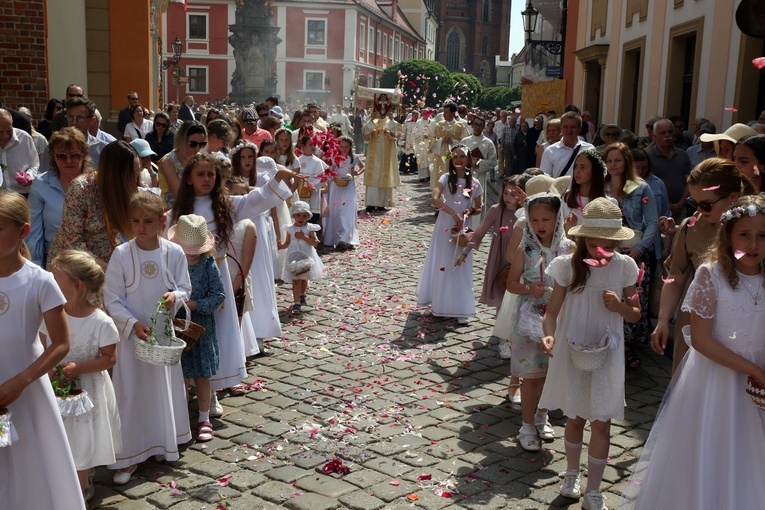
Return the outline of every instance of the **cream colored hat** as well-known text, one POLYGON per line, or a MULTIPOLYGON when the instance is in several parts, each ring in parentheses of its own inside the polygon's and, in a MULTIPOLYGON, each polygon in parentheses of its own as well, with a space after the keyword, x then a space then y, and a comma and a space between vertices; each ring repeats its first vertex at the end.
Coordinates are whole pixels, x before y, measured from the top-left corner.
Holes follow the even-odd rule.
POLYGON ((634 238, 634 231, 622 225, 622 212, 620 208, 605 197, 598 197, 584 207, 582 224, 571 228, 567 234, 571 237, 579 236, 585 237, 618 241, 624 241, 634 238))
POLYGON ((187 255, 197 255, 206 253, 214 248, 215 242, 213 235, 208 230, 205 218, 201 216, 193 214, 180 216, 177 224, 169 228, 168 235, 169 240, 179 245, 187 255))
POLYGON ((291 211, 291 215, 293 216, 300 213, 306 213, 311 214, 310 205, 303 201, 295 201, 292 206, 291 211))
POLYGON ((562 176, 554 179, 553 188, 558 194, 562 196, 568 190, 570 186, 571 180, 572 179, 570 175, 565 175, 567 176, 562 176))
POLYGON ((530 196, 554 190, 553 185, 555 181, 553 178, 545 174, 537 175, 532 177, 526 182, 525 189, 526 196, 530 196))
POLYGON ((749 135, 757 135, 756 131, 752 128, 742 123, 736 123, 729 127, 725 132, 717 134, 705 133, 700 135, 700 140, 703 142, 710 142, 722 140, 726 140, 736 144, 742 137, 749 135))

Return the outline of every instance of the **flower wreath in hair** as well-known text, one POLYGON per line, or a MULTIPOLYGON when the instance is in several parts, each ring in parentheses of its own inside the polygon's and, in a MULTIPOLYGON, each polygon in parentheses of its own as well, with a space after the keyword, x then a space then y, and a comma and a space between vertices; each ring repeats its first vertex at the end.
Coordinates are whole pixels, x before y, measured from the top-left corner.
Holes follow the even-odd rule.
POLYGON ((580 152, 577 156, 588 156, 594 159, 598 162, 602 169, 604 175, 608 174, 607 173, 607 167, 605 162, 599 152, 591 149, 587 149, 580 152))
POLYGON ((450 160, 454 157, 452 153, 453 153, 454 150, 459 149, 464 149, 468 154, 469 152, 466 145, 462 143, 458 143, 449 147, 449 151, 443 157, 445 161, 449 161, 450 160))
POLYGON ((230 154, 231 159, 240 151, 244 148, 248 148, 253 150, 255 156, 257 157, 259 151, 256 145, 248 140, 246 140, 241 142, 231 149, 230 154))
POLYGON ((735 218, 740 218, 746 215, 754 217, 759 213, 765 214, 765 206, 759 203, 752 203, 744 205, 740 205, 732 207, 722 214, 720 220, 721 225, 726 223, 726 222, 735 218))

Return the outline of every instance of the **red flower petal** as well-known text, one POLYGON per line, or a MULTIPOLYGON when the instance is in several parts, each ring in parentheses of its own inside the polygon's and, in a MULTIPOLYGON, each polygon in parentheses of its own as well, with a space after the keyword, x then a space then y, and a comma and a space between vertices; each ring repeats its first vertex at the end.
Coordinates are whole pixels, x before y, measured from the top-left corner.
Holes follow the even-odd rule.
POLYGON ((758 69, 761 69, 765 67, 765 57, 759 57, 752 60, 752 64, 758 69))

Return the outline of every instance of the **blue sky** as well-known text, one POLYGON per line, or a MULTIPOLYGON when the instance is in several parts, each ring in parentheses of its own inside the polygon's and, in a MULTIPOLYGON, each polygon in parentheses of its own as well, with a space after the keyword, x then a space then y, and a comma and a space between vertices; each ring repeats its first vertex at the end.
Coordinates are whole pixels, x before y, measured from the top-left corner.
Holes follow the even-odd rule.
POLYGON ((525 7, 525 3, 521 0, 511 0, 511 22, 509 44, 509 52, 508 57, 510 58, 514 53, 518 53, 524 46, 524 38, 523 25, 521 13, 525 7))

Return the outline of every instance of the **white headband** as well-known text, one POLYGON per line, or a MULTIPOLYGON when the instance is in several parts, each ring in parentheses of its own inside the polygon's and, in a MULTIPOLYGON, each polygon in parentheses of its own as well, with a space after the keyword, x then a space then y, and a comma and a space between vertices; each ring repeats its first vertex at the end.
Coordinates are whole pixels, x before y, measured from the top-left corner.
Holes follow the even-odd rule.
POLYGON ((582 223, 582 227, 591 228, 610 228, 617 229, 623 226, 621 218, 615 218, 611 219, 605 218, 590 218, 584 217, 582 223))

